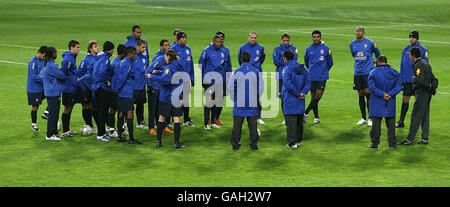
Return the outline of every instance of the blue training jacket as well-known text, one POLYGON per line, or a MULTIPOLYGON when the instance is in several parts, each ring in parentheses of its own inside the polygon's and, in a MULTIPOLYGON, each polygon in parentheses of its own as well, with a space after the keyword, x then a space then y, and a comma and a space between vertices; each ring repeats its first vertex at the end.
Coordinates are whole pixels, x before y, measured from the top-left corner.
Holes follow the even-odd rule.
POLYGON ((112 71, 110 58, 111 56, 110 54, 104 51, 99 55, 98 54, 98 59, 95 63, 93 74, 93 80, 92 91, 98 90, 98 88, 101 88, 111 92, 111 88, 107 86, 107 82, 112 80, 112 71))
POLYGON ((308 72, 305 68, 303 64, 299 64, 293 60, 291 60, 286 63, 286 67, 284 68, 282 73, 283 75, 283 82, 282 91, 283 105, 284 115, 294 115, 303 114, 305 110, 305 99, 299 99, 301 93, 305 94, 305 95, 309 92, 310 88, 310 80, 308 72))
POLYGON ((306 69, 307 67, 310 77, 310 81, 323 81, 329 79, 329 71, 333 65, 333 61, 331 49, 323 43, 317 44, 312 43, 305 51, 304 58, 306 69))
POLYGON ((44 61, 38 59, 36 55, 29 61, 28 65, 27 84, 27 92, 30 93, 40 93, 44 91, 43 84, 43 72, 42 70, 44 61))
POLYGON ((368 82, 369 88, 371 92, 370 96, 369 111, 369 117, 395 117, 396 113, 396 95, 400 92, 402 88, 401 84, 400 75, 396 70, 392 68, 388 65, 382 65, 373 69, 370 73, 368 78, 368 82), (393 98, 388 101, 384 100, 384 93, 386 92, 393 98))
POLYGON ((76 55, 69 51, 67 51, 62 54, 63 59, 61 63, 61 71, 63 71, 65 75, 66 80, 65 80, 63 89, 62 93, 76 94, 78 86, 77 85, 77 68, 76 61, 77 55, 76 55))
POLYGON ((82 78, 85 74, 90 73, 92 76, 93 70, 93 68, 97 59, 97 56, 98 55, 89 53, 85 57, 81 62, 78 68, 77 72, 77 76, 78 78, 82 78))
POLYGON ((254 67, 258 69, 259 72, 262 72, 262 67, 260 66, 264 63, 265 57, 265 51, 264 47, 257 43, 256 43, 253 45, 249 43, 246 43, 240 47, 238 54, 238 60, 240 65, 242 65, 241 58, 242 53, 244 52, 248 52, 251 56, 251 63, 254 67))
POLYGON ((191 49, 188 45, 183 45, 176 43, 170 48, 176 51, 179 58, 179 60, 178 60, 182 67, 183 71, 189 74, 190 76, 191 81, 194 81, 194 71, 193 60, 192 56, 191 49))
POLYGON ((46 66, 44 66, 43 71, 43 79, 44 93, 45 97, 59 97, 60 95, 63 90, 65 79, 66 81, 64 72, 60 70, 59 66, 52 60, 51 60, 47 62, 46 66))
POLYGON ((274 49, 273 56, 273 60, 274 64, 276 67, 276 71, 278 74, 278 79, 282 79, 282 71, 285 66, 284 59, 284 55, 283 53, 287 50, 291 50, 294 54, 294 60, 297 61, 298 59, 298 49, 294 46, 290 44, 286 45, 284 44, 280 44, 279 46, 274 49))
POLYGON ((402 82, 412 83, 412 77, 414 76, 413 69, 413 64, 414 64, 409 58, 409 52, 410 48, 414 47, 418 47, 421 50, 422 56, 420 57, 428 63, 429 61, 429 57, 428 59, 429 54, 428 50, 423 46, 419 43, 416 44, 407 46, 403 51, 401 61, 400 78, 402 82))
MULTIPOLYGON (((181 80, 177 83, 172 84, 172 79, 175 73, 179 72, 183 72, 183 66, 181 62, 177 60, 170 63, 166 66, 165 65, 164 72, 160 75, 153 75, 149 78, 153 81, 157 81, 160 86, 160 91, 159 100, 162 102, 172 104, 171 98, 172 94, 176 88, 180 87, 180 91, 182 88, 183 80, 181 80)), ((182 94, 182 93, 181 92, 179 97, 181 100, 182 94)))
MULTIPOLYGON (((203 50, 201 55, 199 59, 199 67, 201 68, 202 74, 202 83, 207 73, 212 72, 217 72, 220 77, 222 79, 219 84, 221 84, 226 81, 226 75, 228 64, 229 59, 227 59, 227 50, 223 47, 217 48, 213 45, 209 45, 208 47, 203 50)), ((213 74, 209 74, 208 78, 213 80, 208 84, 213 84, 217 81, 219 81, 215 79, 219 77, 214 77, 214 75, 213 74)))
POLYGON ((349 44, 351 45, 349 45, 351 53, 354 58, 355 62, 354 63, 354 75, 367 75, 374 66, 373 53, 374 53, 376 58, 380 57, 380 52, 375 43, 371 40, 367 38, 364 38, 361 42, 356 39, 349 44))
POLYGON ((228 83, 227 89, 234 103, 232 112, 233 116, 244 117, 258 117, 258 110, 257 103, 264 90, 264 82, 261 74, 252 64, 248 62, 244 62, 241 67, 240 67, 235 70, 228 83))
MULTIPOLYGON (((136 48, 136 43, 138 39, 133 38, 133 37, 134 36, 130 35, 126 37, 127 39, 128 40, 123 43, 123 44, 127 46, 132 46, 132 47, 136 48)), ((146 40, 142 39, 140 39, 144 41, 146 45, 146 49, 144 53, 142 53, 146 59, 147 62, 149 62, 149 58, 148 45, 146 40)))
POLYGON ((111 84, 112 91, 116 93, 118 93, 118 97, 121 98, 133 98, 134 86, 134 72, 133 74, 134 61, 127 57, 125 57, 120 63, 118 67, 116 67, 111 84))
POLYGON ((152 60, 152 64, 158 57, 166 55, 165 54, 165 52, 161 50, 159 50, 155 55, 152 60))
POLYGON ((135 77, 134 90, 145 90, 145 87, 147 80, 145 76, 145 71, 147 68, 149 63, 148 62, 146 58, 142 53, 136 52, 136 57, 133 69, 134 70, 133 72, 135 77))
MULTIPOLYGON (((154 60, 150 66, 146 69, 145 74, 160 75, 162 75, 162 73, 167 65, 166 61, 165 60, 165 56, 159 56, 158 58, 154 60), (153 74, 154 69, 155 70, 159 72, 157 74, 153 74)), ((160 86, 158 82, 158 81, 150 79, 147 78, 147 85, 153 89, 156 90, 160 90, 160 86)))

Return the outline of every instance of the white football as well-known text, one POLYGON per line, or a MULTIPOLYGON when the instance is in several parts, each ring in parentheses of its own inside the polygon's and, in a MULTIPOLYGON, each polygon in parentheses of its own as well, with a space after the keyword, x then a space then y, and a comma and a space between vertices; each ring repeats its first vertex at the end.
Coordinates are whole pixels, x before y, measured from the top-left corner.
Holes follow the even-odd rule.
POLYGON ((80 134, 83 136, 87 136, 91 135, 92 131, 92 128, 91 127, 87 125, 83 125, 80 130, 80 134))

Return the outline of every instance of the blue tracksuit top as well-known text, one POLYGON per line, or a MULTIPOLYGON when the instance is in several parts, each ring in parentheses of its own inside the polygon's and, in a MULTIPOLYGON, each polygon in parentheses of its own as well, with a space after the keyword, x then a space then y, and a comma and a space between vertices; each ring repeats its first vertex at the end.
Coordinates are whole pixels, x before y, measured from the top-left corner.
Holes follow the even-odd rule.
POLYGON ((27 92, 30 93, 40 93, 44 91, 43 84, 43 70, 42 72, 44 62, 35 56, 29 61, 28 65, 27 84, 27 92))
POLYGON ((264 90, 264 82, 262 77, 262 73, 249 62, 244 62, 241 66, 235 70, 228 83, 227 89, 234 104, 232 112, 233 116, 244 117, 258 117, 258 112, 257 101, 262 94, 264 90))
POLYGON ((184 72, 188 73, 190 76, 191 81, 194 81, 194 71, 193 60, 192 56, 191 49, 188 45, 182 45, 177 43, 170 47, 174 50, 176 51, 179 58, 179 62, 182 66, 184 72))
POLYGON ((238 60, 240 65, 242 65, 241 58, 242 53, 244 52, 248 52, 251 56, 251 63, 254 67, 258 69, 258 71, 262 72, 262 67, 260 66, 264 63, 265 57, 265 51, 264 47, 257 43, 256 43, 253 45, 249 43, 246 43, 240 47, 238 54, 238 60))
POLYGON ((305 51, 304 57, 305 65, 308 70, 311 81, 323 81, 329 79, 329 72, 333 64, 332 53, 330 48, 323 43, 317 44, 312 43, 305 51))
POLYGON ((145 56, 141 53, 137 52, 136 55, 136 57, 133 69, 134 70, 133 72, 135 77, 134 90, 145 90, 145 87, 147 80, 145 76, 145 71, 147 68, 149 63, 148 62, 145 56))
POLYGON ((86 55, 84 59, 83 59, 78 67, 77 73, 77 77, 80 78, 84 76, 85 74, 90 73, 92 75, 94 64, 95 66, 96 56, 98 55, 89 53, 89 54, 86 55))
MULTIPOLYGON (((183 80, 181 80, 177 83, 171 83, 173 75, 178 72, 183 72, 183 66, 181 62, 177 60, 170 63, 164 68, 164 72, 160 75, 153 75, 149 78, 153 81, 157 81, 160 86, 160 92, 159 99, 160 101, 165 103, 172 104, 171 98, 172 94, 176 88, 180 87, 179 90, 183 90, 182 89, 183 80)), ((181 92, 179 97, 181 101, 182 94, 181 92)))
POLYGON ((107 82, 112 80, 112 71, 110 58, 111 56, 110 54, 104 51, 99 55, 98 54, 98 59, 95 64, 93 74, 93 81, 92 90, 95 91, 101 88, 111 92, 111 88, 107 86, 107 82))
POLYGON ((303 64, 300 64, 291 59, 286 65, 282 72, 283 76, 282 96, 283 100, 283 105, 284 115, 294 115, 303 114, 305 110, 305 99, 299 99, 301 93, 305 94, 305 95, 309 92, 310 88, 310 80, 308 72, 305 68, 303 64))
MULTIPOLYGON (((131 46, 135 48, 136 48, 136 43, 138 39, 134 39, 132 35, 130 35, 126 37, 127 39, 128 40, 123 43, 123 44, 127 46, 131 46)), ((144 53, 141 54, 146 58, 146 62, 149 62, 149 58, 148 47, 147 41, 143 39, 140 39, 144 41, 146 45, 146 49, 144 53)))
POLYGON ((159 50, 155 55, 152 60, 152 64, 158 57, 166 55, 165 54, 165 52, 161 50, 159 50))
POLYGON ((284 61, 284 57, 283 53, 287 50, 291 50, 294 54, 294 60, 297 61, 298 59, 298 49, 294 46, 290 44, 286 45, 284 44, 280 44, 280 46, 279 46, 274 49, 273 56, 273 60, 274 64, 276 67, 276 71, 278 74, 278 78, 281 79, 282 79, 282 71, 285 65, 284 61))
POLYGON ((87 72, 84 76, 79 79, 78 80, 78 85, 80 89, 80 90, 85 91, 92 91, 92 87, 93 81, 92 76, 88 73, 87 72))
POLYGON ((396 95, 400 92, 402 88, 401 84, 400 75, 396 70, 392 68, 388 65, 382 65, 373 69, 370 73, 368 78, 368 82, 369 88, 371 92, 370 97, 370 104, 369 117, 395 117, 396 113, 396 95), (384 93, 386 92, 393 98, 388 101, 384 100, 384 93))
POLYGON ((371 40, 367 38, 364 38, 361 42, 356 39, 349 44, 351 45, 349 45, 351 53, 354 58, 355 62, 354 63, 354 75, 367 75, 374 66, 373 53, 375 53, 375 57, 377 58, 380 56, 380 52, 375 43, 371 40))
POLYGON ((63 90, 65 80, 66 80, 64 72, 60 70, 59 66, 52 60, 51 60, 47 62, 46 66, 44 66, 43 71, 43 77, 44 95, 47 97, 58 97, 62 94, 61 93, 63 90))
POLYGON ((413 47, 417 47, 421 50, 422 56, 421 56, 423 60, 425 60, 428 64, 429 60, 428 57, 429 55, 428 50, 423 46, 419 43, 416 44, 407 46, 403 51, 401 61, 400 78, 402 82, 412 83, 412 77, 414 76, 413 69, 413 64, 414 64, 409 58, 409 49, 413 47))
MULTIPOLYGON (((162 73, 167 65, 166 61, 165 60, 165 56, 163 55, 164 56, 160 56, 152 62, 152 64, 146 69, 145 74, 150 74, 155 75, 153 72, 155 70, 159 71, 156 75, 162 75, 162 73)), ((147 85, 155 90, 160 90, 160 86, 157 80, 147 79, 147 85)))
POLYGON ((134 76, 133 71, 134 61, 127 57, 125 57, 116 68, 113 75, 113 79, 111 83, 111 87, 113 92, 118 93, 118 97, 121 98, 133 98, 134 86, 134 76))
MULTIPOLYGON (((227 52, 225 48, 223 47, 217 48, 213 46, 215 45, 209 45, 208 47, 203 50, 199 59, 199 67, 201 68, 202 74, 202 80, 204 80, 206 74, 210 72, 217 72, 222 80, 220 82, 221 85, 225 80, 224 77, 226 70, 226 69, 228 63, 227 56, 227 52)), ((215 80, 215 79, 220 77, 215 77, 213 76, 215 75, 211 74, 207 78, 212 79, 210 84, 214 84, 214 83, 219 80, 215 80)))
POLYGON ((62 54, 63 59, 61 63, 61 71, 63 71, 65 75, 66 80, 65 80, 63 89, 62 93, 76 94, 78 86, 77 85, 77 68, 76 61, 77 55, 76 55, 69 51, 67 51, 62 54))

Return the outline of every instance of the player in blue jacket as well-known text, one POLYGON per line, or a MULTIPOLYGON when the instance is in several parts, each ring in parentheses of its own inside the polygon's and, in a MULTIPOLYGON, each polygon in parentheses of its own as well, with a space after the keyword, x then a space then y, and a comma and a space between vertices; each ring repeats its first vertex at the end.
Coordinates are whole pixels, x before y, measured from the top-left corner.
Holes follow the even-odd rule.
POLYGON ((409 103, 410 97, 414 95, 414 91, 412 87, 412 77, 414 76, 413 69, 413 65, 414 63, 410 60, 409 55, 409 50, 413 47, 418 47, 421 51, 423 61, 429 62, 429 52, 425 47, 420 44, 419 39, 419 35, 418 31, 413 31, 409 33, 410 44, 404 49, 402 54, 400 74, 400 78, 402 82, 402 86, 403 94, 401 111, 400 118, 396 125, 399 128, 404 127, 404 120, 408 111, 409 107, 409 103))
POLYGON ((70 130, 70 119, 73 107, 76 103, 78 99, 77 69, 76 58, 79 53, 80 49, 80 43, 75 40, 70 40, 68 45, 69 51, 64 52, 62 55, 63 59, 61 63, 61 71, 63 71, 65 75, 65 80, 63 89, 62 94, 62 104, 64 105, 64 109, 62 115, 62 122, 63 130, 62 137, 71 137, 76 133, 70 130))
POLYGON ((171 49, 166 52, 164 57, 167 64, 162 75, 157 75, 147 74, 147 78, 152 80, 157 81, 160 87, 159 104, 158 108, 160 116, 159 117, 157 127, 157 140, 156 148, 162 147, 162 134, 164 127, 166 118, 173 117, 174 133, 174 141, 173 148, 186 148, 186 146, 180 143, 181 128, 180 121, 180 117, 183 113, 182 106, 182 97, 183 79, 177 80, 184 71, 182 62, 178 60, 177 52, 171 49))
MULTIPOLYGON (((37 118, 37 112, 39 107, 42 103, 42 100, 46 97, 44 96, 43 79, 43 72, 42 70, 44 61, 45 53, 47 46, 41 46, 38 51, 36 55, 30 60, 28 64, 27 85, 27 89, 28 105, 32 106, 31 114, 32 128, 33 131, 40 131, 36 124, 37 118)), ((42 116, 48 117, 48 113, 47 108, 47 115, 45 112, 42 116)))
MULTIPOLYGON (((157 81, 153 81, 147 78, 147 83, 148 91, 147 89, 148 97, 148 120, 149 133, 153 135, 157 135, 157 132, 155 128, 157 122, 159 118, 158 110, 160 87, 157 81)), ((165 60, 165 52, 170 48, 168 40, 162 39, 160 42, 160 46, 161 50, 157 53, 155 55, 150 66, 145 71, 146 74, 161 75, 163 70, 167 64, 165 60)), ((167 127, 165 127, 164 132, 172 133, 174 132, 167 127)), ((171 119, 167 119, 166 122, 169 120, 171 119)))
POLYGON ((160 49, 155 55, 152 60, 152 64, 158 57, 163 56, 164 56, 166 51, 169 49, 170 49, 170 44, 168 40, 166 39, 162 39, 160 42, 160 49))
POLYGON ((286 65, 282 72, 283 81, 282 94, 284 113, 285 118, 286 122, 287 136, 288 144, 285 146, 292 148, 298 148, 303 138, 303 114, 305 110, 305 98, 310 89, 310 80, 308 72, 305 68, 303 64, 297 63, 294 59, 294 53, 290 50, 286 50, 283 55, 286 65))
POLYGON ((170 43, 170 48, 172 48, 177 42, 177 34, 182 31, 184 31, 180 29, 176 29, 173 31, 173 35, 174 41, 171 45, 170 43))
POLYGON ((305 51, 304 57, 305 65, 308 70, 311 82, 311 100, 304 114, 304 122, 307 123, 308 119, 308 115, 311 109, 313 110, 315 117, 314 124, 318 124, 320 122, 318 110, 318 103, 322 97, 325 89, 326 83, 329 78, 329 71, 333 65, 333 61, 331 49, 327 46, 321 40, 321 32, 318 30, 314 30, 312 33, 312 37, 313 43, 305 51))
POLYGON ((136 106, 136 112, 137 121, 136 128, 146 128, 148 124, 144 119, 144 105, 147 101, 145 88, 147 81, 145 77, 145 71, 148 67, 149 63, 143 53, 145 51, 146 45, 144 41, 138 40, 136 43, 136 51, 137 49, 135 64, 133 68, 133 72, 135 76, 134 89, 134 98, 136 106))
POLYGON ((199 59, 199 66, 202 72, 202 85, 204 89, 205 93, 206 103, 204 107, 204 129, 209 130, 213 127, 214 128, 220 128, 220 126, 215 122, 217 117, 217 109, 213 107, 223 107, 223 93, 226 93, 223 90, 223 73, 226 69, 224 68, 227 66, 226 51, 222 46, 222 41, 220 36, 216 34, 213 38, 213 43, 203 50, 199 59))
POLYGON ((370 134, 372 144, 367 146, 369 148, 373 148, 378 149, 380 140, 381 128, 381 121, 384 116, 385 119, 389 144, 391 149, 396 147, 395 126, 396 104, 396 96, 401 90, 401 85, 400 74, 394 69, 387 64, 387 58, 384 56, 379 56, 377 60, 377 67, 370 72, 368 79, 369 88, 371 91, 371 98, 369 115, 373 123, 373 125, 370 134))
POLYGON ((369 127, 373 124, 370 119, 366 121, 366 111, 365 109, 366 105, 365 96, 367 100, 367 109, 369 112, 370 92, 368 86, 367 79, 369 74, 371 70, 374 66, 373 53, 377 59, 380 55, 380 52, 376 45, 373 41, 369 39, 364 37, 365 33, 365 28, 359 25, 356 29, 356 39, 350 43, 349 47, 352 55, 355 61, 354 64, 354 80, 353 89, 358 91, 359 99, 359 105, 362 117, 363 118, 356 123, 360 125, 367 123, 369 127))
POLYGON ((142 52, 142 55, 146 58, 146 62, 149 62, 149 58, 148 47, 147 41, 143 39, 141 39, 142 30, 139 25, 134 25, 132 28, 132 34, 126 37, 128 39, 123 44, 127 46, 131 46, 135 48, 137 44, 136 44, 138 40, 141 40, 145 42, 146 47, 144 52, 142 52))
POLYGON ((49 113, 48 117, 47 126, 47 131, 46 140, 52 140, 57 141, 61 140, 58 134, 57 124, 59 115, 60 107, 60 101, 61 93, 63 89, 65 79, 65 75, 63 71, 61 71, 59 67, 54 61, 57 57, 57 50, 53 47, 48 47, 45 52, 44 66, 43 71, 43 80, 44 94, 47 99, 49 113))
POLYGON ((247 52, 242 52, 240 62, 242 63, 241 67, 237 68, 229 80, 227 88, 231 99, 233 100, 233 126, 232 135, 230 140, 233 150, 239 150, 241 145, 240 142, 243 122, 246 117, 249 129, 250 147, 251 150, 259 150, 257 145, 259 137, 259 134, 257 126, 258 113, 258 105, 257 101, 262 94, 264 89, 264 84, 261 72, 251 64, 251 54, 247 52))
POLYGON ((92 118, 94 113, 93 110, 93 103, 92 96, 93 96, 91 88, 93 82, 92 79, 93 68, 95 64, 97 57, 98 52, 99 54, 99 46, 97 41, 92 40, 88 42, 87 50, 88 54, 85 57, 81 62, 78 68, 77 77, 78 75, 78 86, 80 90, 79 94, 79 98, 82 105, 82 116, 84 120, 86 125, 90 126, 93 130, 92 118))
POLYGON ((93 74, 93 80, 92 91, 94 91, 96 100, 96 105, 98 113, 98 118, 97 116, 98 124, 97 126, 98 130, 97 137, 96 141, 111 141, 110 136, 106 134, 106 130, 105 125, 107 121, 108 117, 108 111, 110 104, 111 91, 110 84, 112 77, 112 72, 110 58, 114 51, 114 45, 111 41, 106 41, 103 45, 103 49, 102 53, 98 55, 98 59, 95 64, 93 74))
MULTIPOLYGON (((239 65, 242 65, 241 56, 243 52, 247 52, 251 55, 251 59, 250 63, 261 72, 263 71, 261 65, 264 63, 266 52, 263 46, 257 43, 257 33, 253 31, 249 33, 248 38, 248 43, 245 44, 241 46, 238 53, 238 57, 239 65)), ((259 99, 258 100, 258 121, 256 121, 260 124, 265 124, 263 120, 261 118, 261 105, 259 99)))
MULTIPOLYGON (((232 74, 232 66, 229 48, 224 45, 225 37, 225 35, 223 31, 219 31, 215 33, 220 37, 220 38, 222 42, 222 48, 225 52, 225 60, 226 58, 224 69, 222 72, 223 86, 223 96, 227 96, 227 81, 232 74)), ((217 125, 221 125, 225 124, 220 120, 220 116, 223 108, 221 105, 220 107, 214 106, 212 110, 215 111, 215 117, 214 121, 217 125)))
MULTIPOLYGON (((273 61, 276 68, 276 79, 278 82, 278 86, 277 84, 278 90, 278 95, 277 95, 281 100, 282 103, 281 95, 282 91, 282 71, 285 66, 284 58, 283 54, 285 50, 290 50, 294 52, 294 60, 297 61, 298 57, 298 49, 294 46, 290 44, 290 35, 287 33, 283 33, 281 37, 281 44, 277 47, 274 49, 273 56, 273 61)), ((285 121, 283 121, 282 124, 285 124, 285 121)), ((283 103, 280 104, 283 105, 283 103)))
MULTIPOLYGON (((110 136, 113 137, 117 138, 118 134, 114 127, 115 125, 115 116, 117 109, 118 100, 118 96, 117 93, 111 90, 110 96, 109 111, 107 125, 107 131, 109 131, 110 136)), ((112 74, 111 83, 112 83, 114 78, 115 70, 119 68, 120 64, 120 62, 127 56, 126 49, 128 47, 123 44, 119 44, 117 48, 117 55, 111 62, 111 71, 110 73, 112 74)))
POLYGON ((128 117, 126 123, 128 128, 129 134, 129 144, 142 144, 141 142, 134 138, 133 126, 134 106, 133 102, 134 86, 134 81, 135 77, 133 68, 135 65, 136 54, 136 50, 134 47, 128 46, 126 50, 127 57, 124 58, 117 67, 114 72, 114 77, 111 88, 113 92, 117 93, 118 97, 118 109, 119 115, 117 125, 118 131, 118 135, 117 142, 124 142, 128 141, 123 137, 124 132, 123 127, 125 115, 128 117))
POLYGON ((190 119, 189 112, 190 98, 191 86, 194 87, 194 71, 193 60, 191 50, 191 48, 186 44, 187 40, 187 35, 184 31, 177 32, 177 43, 170 47, 177 53, 179 58, 179 62, 182 66, 184 72, 190 75, 190 81, 183 82, 183 90, 189 94, 184 94, 184 97, 189 97, 185 100, 183 100, 183 114, 184 118, 183 122, 183 126, 191 127, 195 127, 194 122, 190 119))

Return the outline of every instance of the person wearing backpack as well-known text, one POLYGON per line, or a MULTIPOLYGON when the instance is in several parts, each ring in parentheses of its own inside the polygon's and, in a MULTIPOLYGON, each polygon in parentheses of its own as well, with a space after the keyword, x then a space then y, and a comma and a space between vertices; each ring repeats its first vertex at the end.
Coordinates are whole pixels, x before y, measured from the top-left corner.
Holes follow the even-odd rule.
POLYGON ((420 125, 422 131, 422 139, 417 144, 429 144, 429 121, 430 106, 431 96, 435 94, 435 91, 437 87, 437 80, 434 76, 430 65, 426 61, 421 58, 421 50, 417 47, 412 47, 409 52, 411 61, 414 62, 413 69, 412 86, 415 93, 415 100, 411 117, 411 122, 410 126, 409 133, 406 139, 399 143, 401 145, 411 145, 417 133, 420 125))

